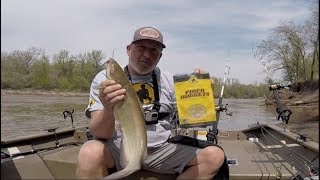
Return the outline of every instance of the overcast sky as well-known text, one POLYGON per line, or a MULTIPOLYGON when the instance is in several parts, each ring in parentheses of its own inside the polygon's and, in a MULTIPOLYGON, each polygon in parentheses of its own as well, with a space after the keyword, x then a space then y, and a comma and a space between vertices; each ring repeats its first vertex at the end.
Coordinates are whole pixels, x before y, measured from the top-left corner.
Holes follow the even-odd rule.
POLYGON ((108 59, 115 48, 115 53, 114 57, 120 64, 125 65, 128 60, 126 53, 126 45, 131 42, 134 30, 141 26, 152 26, 160 30, 164 37, 164 42, 167 47, 164 51, 159 66, 172 73, 191 73, 195 67, 206 69, 213 76, 223 78, 228 51, 230 51, 230 73, 229 78, 237 78, 242 83, 246 84, 263 81, 266 77, 261 62, 253 59, 252 45, 265 39, 272 28, 276 27, 282 21, 302 22, 310 16, 310 8, 312 4, 310 0, 199 0, 171 0, 165 1, 135 0, 1 0, 1 51, 24 50, 33 47, 44 49, 47 54, 51 55, 62 50, 67 50, 74 55, 94 50, 101 50, 108 59))

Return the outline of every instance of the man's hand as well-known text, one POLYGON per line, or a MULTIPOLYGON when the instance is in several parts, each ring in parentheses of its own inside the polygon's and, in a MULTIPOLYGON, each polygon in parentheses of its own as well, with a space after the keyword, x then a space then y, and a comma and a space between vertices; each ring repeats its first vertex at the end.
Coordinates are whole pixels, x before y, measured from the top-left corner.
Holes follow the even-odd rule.
POLYGON ((109 108, 113 109, 114 105, 119 101, 124 99, 126 93, 126 89, 123 89, 120 84, 116 84, 115 81, 111 80, 105 80, 100 83, 99 92, 99 98, 101 102, 106 109, 110 109, 109 108))
POLYGON ((98 96, 100 100, 104 107, 104 109, 102 110, 92 111, 91 114, 91 120, 89 124, 90 131, 92 135, 98 138, 103 139, 107 139, 111 138, 114 132, 115 126, 115 119, 113 111, 114 107, 115 104, 120 101, 124 99, 126 92, 126 90, 122 88, 120 84, 116 84, 115 81, 111 80, 103 80, 97 88, 99 89, 99 94, 98 96))
MULTIPOLYGON (((199 74, 204 74, 209 73, 207 71, 199 68, 195 68, 197 69, 194 69, 194 73, 199 74)), ((214 79, 212 79, 210 78, 212 86, 213 88, 214 83, 214 79)))

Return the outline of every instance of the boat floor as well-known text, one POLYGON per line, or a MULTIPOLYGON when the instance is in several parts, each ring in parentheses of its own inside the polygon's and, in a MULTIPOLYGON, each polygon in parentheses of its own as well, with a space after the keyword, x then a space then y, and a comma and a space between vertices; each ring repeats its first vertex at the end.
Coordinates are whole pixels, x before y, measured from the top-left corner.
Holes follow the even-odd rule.
MULTIPOLYGON (((219 145, 223 147, 228 160, 230 175, 230 179, 276 179, 280 172, 283 179, 292 179, 292 176, 289 169, 284 168, 291 166, 284 160, 281 157, 264 150, 258 143, 250 142, 242 132, 238 131, 229 131, 227 137, 220 137, 219 141, 219 145)), ((77 157, 80 147, 79 145, 73 145, 63 146, 65 144, 75 141, 73 137, 67 137, 59 139, 61 146, 53 150, 43 151, 33 154, 12 158, 9 160, 1 160, 1 179, 74 179, 76 178, 75 174, 77 157)), ((157 174, 142 170, 129 176, 125 179, 150 179, 176 179, 176 175, 157 174)), ((21 152, 28 152, 33 149, 43 147, 54 147, 54 141, 49 143, 18 146, 15 147, 21 152)))

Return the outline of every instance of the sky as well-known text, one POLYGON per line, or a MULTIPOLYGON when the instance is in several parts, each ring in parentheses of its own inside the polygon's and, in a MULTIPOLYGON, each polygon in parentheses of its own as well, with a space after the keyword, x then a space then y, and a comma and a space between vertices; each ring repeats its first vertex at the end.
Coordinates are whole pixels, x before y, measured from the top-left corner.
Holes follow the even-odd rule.
POLYGON ((50 56, 62 50, 67 50, 73 55, 88 52, 94 50, 101 50, 107 59, 113 56, 123 67, 128 61, 126 46, 132 41, 134 30, 142 26, 152 26, 161 31, 164 37, 164 44, 168 47, 163 50, 163 55, 158 66, 172 74, 191 73, 196 68, 200 68, 209 72, 211 76, 223 79, 226 67, 226 59, 229 58, 230 71, 227 78, 234 78, 245 84, 262 83, 266 77, 262 63, 253 56, 252 45, 258 43, 267 38, 273 28, 286 21, 301 23, 310 16, 310 9, 312 4, 310 0, 195 0, 164 0, 160 1, 140 0, 1 0, 1 52, 10 52, 14 50, 26 50, 32 47, 41 48, 50 56))

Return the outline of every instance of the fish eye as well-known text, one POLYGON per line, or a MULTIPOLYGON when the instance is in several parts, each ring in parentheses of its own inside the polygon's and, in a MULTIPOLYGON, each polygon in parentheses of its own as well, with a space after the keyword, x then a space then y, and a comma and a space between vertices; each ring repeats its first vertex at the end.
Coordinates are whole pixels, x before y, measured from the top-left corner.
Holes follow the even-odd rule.
POLYGON ((115 69, 114 68, 114 64, 112 64, 111 66, 111 70, 113 73, 115 69))

